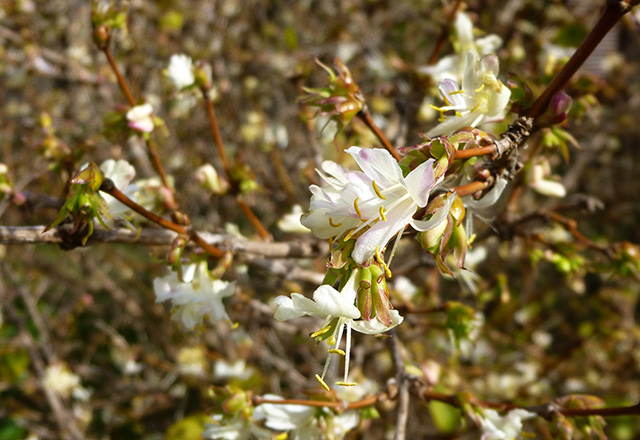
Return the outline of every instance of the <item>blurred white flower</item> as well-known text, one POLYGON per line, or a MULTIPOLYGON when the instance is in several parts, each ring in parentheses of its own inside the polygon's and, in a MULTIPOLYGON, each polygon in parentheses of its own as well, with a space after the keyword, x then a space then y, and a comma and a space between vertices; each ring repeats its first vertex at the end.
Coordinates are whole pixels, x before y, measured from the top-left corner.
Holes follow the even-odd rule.
POLYGON ((203 377, 205 373, 206 356, 203 348, 199 346, 195 346, 191 347, 185 347, 181 348, 176 357, 179 372, 187 376, 198 376, 203 377))
POLYGON ((460 81, 464 74, 465 55, 471 50, 477 52, 481 57, 495 52, 502 44, 501 38, 495 34, 491 34, 474 40, 473 35, 473 25, 468 15, 460 11, 456 17, 454 25, 455 36, 453 40, 454 49, 456 53, 442 58, 434 66, 426 66, 418 68, 419 72, 430 75, 437 84, 447 79, 460 81))
POLYGON ((173 272, 162 278, 154 279, 154 289, 156 296, 156 302, 171 300, 172 304, 172 319, 181 322, 186 328, 191 329, 200 324, 207 315, 211 323, 229 319, 221 299, 234 295, 235 283, 211 278, 205 262, 183 266, 183 281, 179 279, 177 273, 173 272))
POLYGON ((527 174, 527 178, 530 187, 540 194, 549 197, 556 197, 561 198, 566 196, 566 190, 561 182, 555 181, 548 178, 551 174, 551 168, 547 160, 543 160, 533 165, 527 174))
POLYGON ((80 377, 74 374, 64 365, 60 363, 56 363, 48 366, 45 371, 42 381, 42 385, 62 397, 68 398, 72 395, 80 397, 80 400, 87 395, 87 390, 81 387, 80 377))
POLYGON ((523 425, 522 421, 537 417, 536 413, 531 413, 522 409, 515 409, 510 411, 503 416, 494 410, 488 409, 482 411, 484 416, 480 418, 481 428, 484 431, 481 440, 514 440, 520 435, 523 425))
POLYGON ((213 415, 212 418, 214 423, 206 424, 206 430, 201 434, 204 439, 239 440, 259 439, 260 440, 272 440, 273 436, 270 430, 260 427, 256 423, 265 418, 258 407, 254 409, 252 419, 235 418, 231 420, 223 420, 222 415, 213 415))
POLYGON ((195 79, 192 68, 193 66, 192 59, 188 56, 184 54, 175 54, 171 56, 169 65, 166 72, 169 78, 179 90, 192 85, 195 81, 195 79))
POLYGON ((298 205, 294 205, 290 213, 286 214, 279 220, 277 224, 278 228, 284 232, 295 233, 308 233, 310 230, 301 223, 301 217, 303 214, 302 206, 298 205))
POLYGON ((202 184, 203 188, 211 193, 219 195, 223 194, 227 191, 229 186, 226 180, 222 179, 212 165, 207 163, 207 164, 200 166, 196 171, 195 176, 197 181, 202 184))
POLYGON ((246 367, 245 361, 240 359, 233 363, 229 363, 225 361, 219 361, 215 362, 214 366, 213 373, 214 378, 218 380, 239 379, 247 379, 252 375, 252 371, 246 367))
MULTIPOLYGON (((316 408, 303 405, 263 403, 257 407, 263 411, 265 418, 265 426, 276 431, 288 431, 287 439, 294 440, 303 440, 342 439, 352 429, 356 427, 359 421, 359 414, 355 411, 348 411, 337 416, 327 408, 322 408, 319 412, 316 408)), ((277 400, 283 400, 279 395, 265 395, 264 399, 277 400)))
POLYGON ((356 160, 362 171, 351 171, 331 161, 324 161, 323 172, 318 171, 325 184, 321 187, 311 185, 310 190, 312 194, 309 213, 302 218, 302 224, 309 228, 317 237, 325 239, 345 235, 345 238, 357 236, 352 256, 359 265, 373 257, 377 249, 382 252, 391 238, 410 224, 417 230, 424 231, 435 226, 434 222, 414 220, 413 216, 418 209, 427 205, 430 192, 440 180, 435 178, 433 158, 421 164, 404 177, 398 162, 384 149, 364 149, 353 146, 346 151, 356 160))
POLYGON ((152 105, 147 103, 133 107, 128 111, 126 115, 128 121, 128 126, 133 130, 145 133, 150 133, 154 127, 154 123, 151 116, 153 111, 152 105))
POLYGON ((446 105, 438 109, 441 113, 441 123, 427 133, 428 138, 443 135, 449 135, 461 128, 468 126, 474 127, 485 122, 490 122, 501 119, 508 104, 511 92, 497 77, 499 70, 499 59, 494 55, 486 55, 480 59, 476 51, 470 50, 466 54, 462 88, 456 80, 448 79, 439 84, 439 91, 446 105), (446 115, 446 112, 455 112, 450 116, 446 115))

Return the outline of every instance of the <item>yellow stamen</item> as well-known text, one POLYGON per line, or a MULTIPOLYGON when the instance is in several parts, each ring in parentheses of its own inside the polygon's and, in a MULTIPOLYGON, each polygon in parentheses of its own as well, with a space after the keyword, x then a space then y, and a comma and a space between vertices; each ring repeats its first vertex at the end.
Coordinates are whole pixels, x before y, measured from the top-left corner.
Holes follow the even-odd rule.
POLYGON ((387 199, 387 197, 383 196, 380 191, 380 190, 375 181, 374 179, 372 182, 372 186, 377 196, 382 199, 387 199))
POLYGON ((454 95, 463 94, 466 92, 463 90, 460 90, 456 91, 449 93, 449 95, 454 95))
POLYGON ((380 218, 384 221, 386 222, 387 220, 385 214, 385 210, 383 206, 380 206, 379 210, 380 218))
POLYGON ((335 382, 336 385, 346 387, 350 387, 358 385, 356 384, 358 383, 350 382, 335 382))
POLYGON ((356 230, 356 228, 353 228, 346 234, 343 240, 345 242, 351 239, 353 234, 356 230))
POLYGON ((343 350, 339 349, 332 349, 328 350, 328 353, 332 353, 339 354, 343 356, 347 355, 346 354, 343 350))
POLYGON ((284 432, 275 436, 275 440, 284 440, 288 439, 288 433, 286 432, 284 432))
POLYGON ((323 379, 317 374, 316 373, 315 377, 325 389, 327 391, 331 391, 330 387, 329 387, 323 379))
POLYGON ((317 331, 312 333, 309 335, 311 338, 315 338, 324 334, 331 330, 331 326, 329 325, 317 331))
POLYGON ((380 265, 381 265, 385 272, 385 274, 387 278, 391 278, 392 277, 392 273, 384 261, 384 260, 379 251, 379 249, 377 246, 375 250, 375 255, 376 259, 380 265))
POLYGON ((236 330, 239 326, 239 322, 236 322, 232 324, 231 328, 232 330, 236 330))
POLYGON ((334 336, 330 337, 327 341, 328 344, 330 345, 334 345, 336 344, 336 340, 334 336))
POLYGON ((441 108, 431 104, 428 105, 433 109, 442 113, 445 111, 445 110, 441 108))
POLYGON ((485 85, 483 82, 479 88, 475 90, 476 93, 480 92, 485 86, 485 85))
POLYGON ((478 108, 482 103, 483 102, 479 102, 477 105, 472 108, 470 112, 473 112, 478 109, 478 108))
POLYGON ((455 114, 457 117, 462 117, 461 113, 458 111, 456 111, 455 114))
POLYGON ((329 218, 329 222, 330 226, 334 227, 338 227, 342 225, 344 223, 334 223, 332 218, 330 216, 329 218))
POLYGON ((354 200, 354 208, 357 214, 360 218, 362 218, 362 214, 359 208, 358 203, 359 197, 356 197, 354 200))

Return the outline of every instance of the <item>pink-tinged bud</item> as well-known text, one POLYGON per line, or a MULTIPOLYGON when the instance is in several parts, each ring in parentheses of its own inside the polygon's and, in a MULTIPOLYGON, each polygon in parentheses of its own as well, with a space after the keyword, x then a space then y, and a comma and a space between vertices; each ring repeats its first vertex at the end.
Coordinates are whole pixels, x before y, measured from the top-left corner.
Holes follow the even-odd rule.
POLYGON ((570 109, 572 104, 572 98, 562 90, 554 95, 549 106, 549 111, 552 116, 561 115, 566 115, 570 109))
POLYGON ((230 396, 223 402, 222 407, 223 411, 228 414, 232 414, 236 413, 240 411, 249 404, 248 398, 245 392, 239 391, 230 396))
POLYGON ((12 194, 11 201, 15 206, 23 206, 27 203, 27 199, 25 195, 23 193, 17 192, 12 194))
POLYGON ((172 248, 168 255, 167 260, 170 265, 175 265, 179 263, 182 254, 187 244, 187 240, 183 237, 179 236, 174 240, 172 244, 172 248))

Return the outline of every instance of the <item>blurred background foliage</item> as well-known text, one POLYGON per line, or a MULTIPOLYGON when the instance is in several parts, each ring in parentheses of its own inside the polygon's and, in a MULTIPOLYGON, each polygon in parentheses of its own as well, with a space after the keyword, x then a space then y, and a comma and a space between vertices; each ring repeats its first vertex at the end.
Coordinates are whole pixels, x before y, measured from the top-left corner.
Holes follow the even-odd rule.
MULTIPOLYGON (((504 203, 491 228, 492 215, 477 222, 477 250, 486 254, 474 268, 481 276, 475 296, 460 281, 442 278, 430 259, 413 240, 404 240, 392 267, 396 281, 391 301, 399 308, 436 309, 449 301, 461 301, 484 315, 484 326, 475 340, 456 349, 447 332, 447 315, 441 312, 408 314, 398 333, 412 367, 440 392, 468 391, 483 399, 535 406, 572 393, 600 396, 610 406, 640 401, 640 318, 637 248, 623 242, 638 243, 640 136, 639 25, 627 16, 567 88, 575 103, 566 129, 581 148, 542 132, 530 140, 528 150, 539 151, 561 177, 569 195, 562 200, 543 198, 516 181, 521 194, 516 203, 504 203), (610 254, 578 242, 568 228, 540 213, 551 209, 577 221, 579 231, 610 254), (417 289, 414 293, 402 283, 408 279, 417 289)), ((0 336, 0 440, 66 437, 72 425, 87 438, 146 439, 198 439, 207 408, 207 386, 230 381, 219 366, 243 361, 233 381, 260 394, 272 391, 291 398, 316 385, 312 377, 320 369, 326 353, 306 336, 317 323, 306 320, 304 329, 273 321, 269 302, 278 294, 313 291, 314 283, 273 273, 258 262, 233 265, 229 277, 241 281, 241 292, 226 304, 237 330, 225 323, 190 334, 170 322, 167 310, 154 302, 152 279, 163 274, 166 249, 104 243, 67 252, 48 245, 0 246, 0 290, 3 319, 0 336), (64 362, 90 394, 88 401, 72 396, 61 400, 70 418, 64 427, 41 385, 45 366, 64 362)), ((190 96, 178 96, 162 73, 172 53, 184 53, 213 65, 216 111, 224 142, 231 156, 242 155, 262 187, 249 201, 276 239, 313 240, 308 236, 293 236, 278 230, 275 223, 297 203, 306 208, 316 168, 323 158, 339 159, 344 155, 332 142, 334 131, 296 103, 303 86, 322 87, 327 75, 313 63, 314 54, 329 65, 337 55, 346 63, 361 88, 376 122, 397 147, 421 142, 418 134, 434 126, 434 84, 415 70, 427 63, 446 18, 446 1, 295 1, 133 0, 119 4, 127 10, 127 29, 116 34, 111 48, 136 97, 145 97, 167 126, 157 137, 164 165, 175 180, 178 201, 199 230, 222 231, 228 223, 240 226, 238 232, 253 238, 252 228, 231 197, 210 197, 200 189, 192 170, 207 162, 221 169, 205 114, 190 96)), ((140 178, 154 175, 139 140, 105 129, 104 115, 127 104, 103 55, 92 43, 89 1, 80 0, 6 0, 0 3, 0 154, 25 204, 0 203, 1 224, 13 226, 49 224, 65 196, 70 173, 84 162, 123 158, 133 163, 140 178)), ((598 17, 602 2, 509 0, 467 1, 467 8, 479 29, 499 35, 505 41, 500 51, 502 81, 513 71, 538 94, 560 66, 550 51, 578 45, 598 17)), ((447 405, 414 403, 407 433, 412 438, 477 438, 478 433, 447 405)), ((394 373, 386 341, 356 337, 353 363, 362 383, 376 383, 379 390, 394 373)), ((379 419, 366 420, 352 437, 380 438, 393 431, 394 411, 382 412, 379 419)), ((338 146, 380 146, 363 125, 356 120, 335 139, 338 146)), ((622 440, 640 436, 639 418, 621 417, 607 420, 609 437, 622 440)), ((551 438, 543 421, 527 427, 541 438, 551 438)), ((321 272, 325 260, 298 262, 303 267, 321 272)))

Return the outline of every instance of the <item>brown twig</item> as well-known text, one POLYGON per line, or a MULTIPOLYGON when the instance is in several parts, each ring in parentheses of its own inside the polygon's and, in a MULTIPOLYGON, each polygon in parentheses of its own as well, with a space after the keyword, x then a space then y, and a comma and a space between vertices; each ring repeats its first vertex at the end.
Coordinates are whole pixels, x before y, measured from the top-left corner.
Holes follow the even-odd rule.
POLYGON ((444 47, 448 38, 451 27, 454 19, 458 12, 459 12, 462 1, 460 0, 456 0, 456 2, 452 5, 450 10, 446 17, 445 21, 441 27, 441 31, 439 35, 433 51, 427 63, 430 66, 435 64, 438 60, 440 56, 440 53, 444 47))
POLYGON ((232 191, 237 194, 237 202, 244 213, 263 240, 268 241, 272 241, 272 237, 246 202, 244 201, 239 193, 238 184, 237 179, 233 176, 227 156, 224 147, 221 135, 215 114, 214 108, 212 103, 208 96, 207 89, 201 86, 201 90, 207 114, 209 119, 212 132, 219 155, 222 162, 225 174, 231 185, 232 191))
POLYGON ((105 179, 100 190, 110 195, 137 213, 164 228, 178 233, 178 234, 187 236, 209 254, 217 258, 222 257, 226 252, 208 243, 196 232, 190 229, 172 222, 149 211, 124 195, 113 183, 110 179, 105 179))
POLYGON ((101 48, 105 55, 111 67, 115 74, 120 87, 131 107, 133 107, 137 104, 118 66, 108 45, 106 45, 101 48))
POLYGON ((366 105, 357 115, 377 137, 387 151, 389 151, 397 161, 401 161, 401 156, 386 137, 375 123, 371 117, 366 105))
POLYGON ((628 1, 608 0, 606 3, 606 8, 596 24, 576 51, 530 108, 524 112, 524 115, 535 119, 542 115, 547 108, 554 95, 563 89, 571 78, 582 65, 600 42, 612 28, 625 14, 631 10, 630 4, 638 4, 637 0, 628 1))

